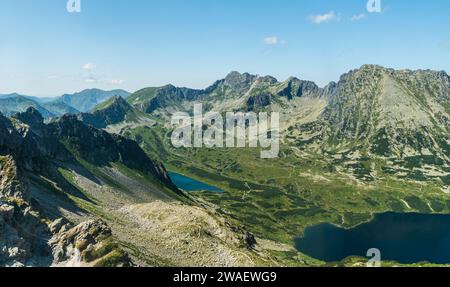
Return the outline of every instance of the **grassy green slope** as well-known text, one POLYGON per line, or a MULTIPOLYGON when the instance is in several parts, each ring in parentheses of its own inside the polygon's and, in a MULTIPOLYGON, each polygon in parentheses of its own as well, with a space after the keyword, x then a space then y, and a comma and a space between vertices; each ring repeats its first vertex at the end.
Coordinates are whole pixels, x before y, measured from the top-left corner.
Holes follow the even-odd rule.
MULTIPOLYGON (((225 194, 209 193, 198 193, 194 195, 219 206, 222 212, 229 215, 246 226, 259 237, 293 245, 294 238, 300 235, 306 227, 323 222, 329 222, 348 228, 370 220, 374 214, 390 211, 401 212, 446 213, 450 212, 450 198, 441 191, 439 186, 432 182, 424 183, 397 179, 386 175, 380 180, 364 183, 344 176, 335 170, 333 164, 321 156, 312 154, 301 156, 294 154, 290 148, 282 147, 281 158, 270 160, 260 159, 260 149, 175 149, 171 148, 167 131, 160 127, 154 128, 140 128, 128 131, 126 135, 137 140, 146 152, 164 162, 168 168, 225 190, 225 194)), ((282 256, 292 260, 298 253, 286 252, 282 256)))
POLYGON ((128 103, 132 105, 137 105, 148 102, 149 101, 156 96, 156 91, 160 88, 156 87, 148 87, 150 88, 145 88, 138 91, 134 93, 127 98, 128 103))

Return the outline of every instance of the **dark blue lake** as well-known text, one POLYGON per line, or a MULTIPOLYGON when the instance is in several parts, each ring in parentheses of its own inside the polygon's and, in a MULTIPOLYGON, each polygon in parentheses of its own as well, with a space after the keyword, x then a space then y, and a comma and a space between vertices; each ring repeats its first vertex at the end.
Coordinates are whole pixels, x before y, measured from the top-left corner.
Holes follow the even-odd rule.
POLYGON ((297 250, 314 258, 327 262, 341 261, 349 256, 357 256, 366 257, 367 249, 378 248, 381 252, 382 260, 391 261, 407 264, 422 262, 428 262, 438 264, 450 264, 450 215, 433 215, 410 213, 385 213, 376 215, 371 222, 363 224, 351 229, 345 229, 329 224, 320 224, 306 229, 303 236, 294 240, 297 250))
POLYGON ((196 180, 177 173, 171 172, 169 172, 169 175, 173 183, 180 189, 189 192, 203 191, 218 192, 220 193, 224 191, 218 188, 207 184, 196 180))

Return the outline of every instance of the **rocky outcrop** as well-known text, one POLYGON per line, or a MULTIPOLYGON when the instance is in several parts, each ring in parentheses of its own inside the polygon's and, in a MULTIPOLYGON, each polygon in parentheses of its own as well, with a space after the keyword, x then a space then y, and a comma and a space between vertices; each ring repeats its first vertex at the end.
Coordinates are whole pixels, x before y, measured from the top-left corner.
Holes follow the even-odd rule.
POLYGON ((59 219, 48 225, 44 223, 45 219, 26 202, 16 198, 0 199, 0 266, 57 266, 80 267, 88 266, 107 267, 121 267, 133 265, 127 253, 122 250, 114 240, 110 228, 103 222, 99 220, 90 220, 75 226, 63 219, 59 219))
POLYGON ((270 105, 271 103, 271 98, 272 96, 268 93, 263 93, 261 94, 260 94, 252 96, 249 97, 246 104, 247 106, 247 110, 250 111, 257 111, 261 109, 270 105))
POLYGON ((0 266, 48 266, 52 263, 51 256, 51 251, 49 247, 46 243, 50 235, 46 225, 42 223, 38 212, 34 210, 24 201, 18 198, 9 197, 0 199, 0 266))
POLYGON ((258 76, 249 74, 250 73, 244 73, 242 74, 238 72, 234 71, 227 75, 221 84, 221 88, 226 88, 230 89, 233 93, 240 94, 244 93, 248 90, 249 90, 252 85, 258 78, 258 76))
POLYGON ((27 125, 34 130, 39 130, 40 132, 44 126, 44 120, 43 116, 39 113, 39 111, 32 107, 29 107, 25 112, 16 114, 12 117, 27 125))
POLYGON ((126 102, 122 97, 112 97, 109 101, 105 103, 100 107, 91 113, 82 113, 78 115, 78 119, 86 124, 87 124, 99 129, 103 129, 110 125, 116 124, 126 120, 128 115, 133 112, 133 107, 126 102))
POLYGON ((22 175, 15 161, 12 156, 0 156, 0 197, 10 197, 19 199, 24 200, 30 200, 30 195, 28 191, 26 180, 22 175))
POLYGON ((281 88, 277 93, 278 96, 285 97, 289 100, 291 100, 296 97, 319 97, 321 93, 321 89, 313 82, 309 81, 303 81, 296 78, 291 78, 286 82, 285 82, 281 88))
POLYGON ((48 243, 52 247, 53 261, 55 266, 69 266, 80 267, 85 266, 108 267, 131 267, 133 264, 127 253, 126 253, 113 241, 111 230, 106 223, 100 220, 90 220, 82 223, 74 227, 70 224, 65 222, 62 218, 49 225, 51 230, 55 234, 48 243))
POLYGON ((144 112, 151 113, 160 108, 169 107, 167 106, 172 106, 176 107, 177 103, 185 101, 193 101, 197 100, 201 98, 203 94, 203 90, 199 90, 184 88, 178 88, 172 85, 168 85, 157 89, 155 96, 149 100, 149 102, 145 105, 144 112))
POLYGON ((1 158, 0 171, 0 266, 43 266, 60 265, 83 266, 87 265, 98 266, 131 266, 131 262, 127 254, 114 242, 110 228, 104 222, 97 220, 92 220, 82 223, 75 227, 69 222, 64 219, 59 219, 48 224, 49 220, 41 214, 39 204, 33 199, 28 187, 26 178, 22 176, 16 163, 11 156, 1 158))
POLYGON ((50 257, 50 250, 46 242, 50 236, 48 229, 41 216, 35 207, 36 203, 32 201, 32 199, 27 180, 23 175, 22 171, 13 158, 9 156, 0 156, 0 259, 0 266, 16 266, 47 265, 51 262, 50 257))

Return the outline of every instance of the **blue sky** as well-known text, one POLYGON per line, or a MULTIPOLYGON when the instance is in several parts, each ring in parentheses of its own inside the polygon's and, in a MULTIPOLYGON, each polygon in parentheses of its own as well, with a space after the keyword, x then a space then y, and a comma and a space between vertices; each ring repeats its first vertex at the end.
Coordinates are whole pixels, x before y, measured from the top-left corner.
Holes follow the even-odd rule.
POLYGON ((17 92, 30 95, 53 96, 94 87, 109 89, 121 88, 132 91, 149 86, 159 86, 170 83, 180 86, 203 88, 234 70, 263 75, 271 74, 281 80, 293 76, 314 81, 322 86, 331 81, 337 81, 341 74, 367 63, 396 68, 425 68, 450 71, 450 0, 381 0, 382 13, 368 13, 366 8, 367 0, 138 0, 81 0, 82 13, 67 13, 65 0, 0 0, 0 93, 17 92))

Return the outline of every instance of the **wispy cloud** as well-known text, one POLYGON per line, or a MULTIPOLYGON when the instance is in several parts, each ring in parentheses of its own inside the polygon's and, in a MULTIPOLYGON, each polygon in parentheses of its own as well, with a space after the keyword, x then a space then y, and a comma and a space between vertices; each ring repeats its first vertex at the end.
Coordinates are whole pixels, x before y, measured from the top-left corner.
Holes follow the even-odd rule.
POLYGON ((363 13, 355 15, 354 15, 349 19, 352 21, 359 21, 364 19, 365 17, 366 19, 366 15, 363 13))
POLYGON ((310 16, 310 19, 313 23, 318 24, 326 23, 331 21, 338 20, 338 18, 337 14, 333 11, 323 14, 314 15, 310 16))
POLYGON ((91 63, 86 63, 88 64, 84 64, 82 67, 83 70, 89 71, 93 71, 96 67, 95 65, 91 63))
POLYGON ((124 82, 124 80, 118 79, 114 79, 110 81, 110 84, 115 85, 122 85, 124 82))
POLYGON ((278 45, 284 45, 288 43, 287 41, 279 38, 280 37, 274 36, 269 36, 263 39, 264 44, 271 46, 278 45))
POLYGON ((60 78, 59 77, 55 75, 50 75, 46 77, 48 78, 46 79, 52 80, 60 78))
POLYGON ((277 45, 279 42, 279 40, 277 36, 270 36, 265 38, 263 39, 265 40, 263 40, 266 45, 277 45))

